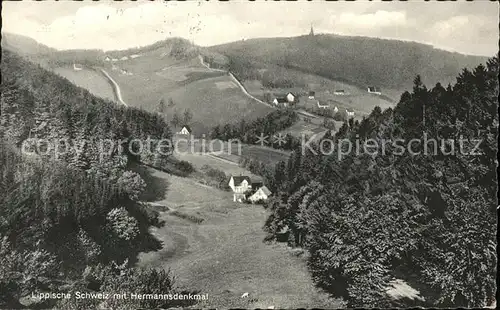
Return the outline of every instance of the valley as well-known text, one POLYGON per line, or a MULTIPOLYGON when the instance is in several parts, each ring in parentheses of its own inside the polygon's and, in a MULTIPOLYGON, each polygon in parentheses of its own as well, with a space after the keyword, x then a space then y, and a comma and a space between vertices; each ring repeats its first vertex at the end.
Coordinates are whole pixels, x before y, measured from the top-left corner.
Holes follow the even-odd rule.
POLYGON ((496 162, 498 127, 498 55, 490 59, 440 50, 426 44, 377 38, 315 34, 312 27, 309 35, 244 39, 216 45, 198 46, 191 40, 173 37, 148 45, 121 50, 56 50, 19 35, 7 35, 2 42, 2 93, 0 115, 0 286, 0 306, 11 308, 109 309, 178 308, 252 308, 257 309, 326 308, 484 307, 493 303, 496 251, 494 225, 495 200, 496 162), (209 294, 209 298, 196 303, 148 300, 134 301, 44 301, 25 295, 35 289, 44 292, 54 288, 65 291, 209 294), (430 158, 421 142, 415 154, 398 154, 388 140, 418 141, 429 132, 436 139, 481 138, 480 155, 446 154, 444 145, 430 158), (62 156, 37 151, 25 157, 25 142, 32 139, 66 141, 62 156), (355 154, 351 146, 373 140, 385 153, 355 154), (303 136, 332 139, 331 143, 313 143, 305 149, 303 136), (341 140, 350 144, 343 157, 333 143, 341 140), (113 141, 108 150, 92 142, 113 141), (159 151, 161 142, 169 142, 163 153, 159 151))
POLYGON ((307 272, 304 257, 294 255, 292 250, 281 244, 264 244, 265 233, 261 230, 268 213, 260 206, 232 203, 231 193, 202 187, 193 183, 188 179, 176 177, 152 170, 151 172, 154 177, 163 179, 170 184, 166 197, 156 202, 171 207, 170 211, 161 212, 161 218, 166 224, 161 228, 153 228, 152 233, 164 244, 160 251, 140 254, 138 266, 170 268, 178 275, 178 284, 183 287, 209 294, 210 299, 194 306, 198 308, 267 308, 271 306, 275 308, 291 308, 312 307, 332 309, 342 307, 342 300, 332 299, 315 287, 307 272), (171 215, 173 210, 203 219, 199 224, 171 215), (250 298, 240 298, 243 293, 248 293, 250 298))

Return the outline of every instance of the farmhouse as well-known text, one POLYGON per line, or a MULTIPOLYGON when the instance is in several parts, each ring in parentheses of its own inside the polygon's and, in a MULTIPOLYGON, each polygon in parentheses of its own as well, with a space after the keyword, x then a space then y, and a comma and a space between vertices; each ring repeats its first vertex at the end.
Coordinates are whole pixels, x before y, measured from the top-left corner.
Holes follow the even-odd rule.
POLYGON ((177 132, 177 134, 184 135, 190 135, 192 131, 190 127, 187 125, 183 125, 185 126, 182 126, 180 131, 177 132))
POLYGON ((334 95, 346 95, 346 92, 343 90, 335 90, 334 93, 334 95))
POLYGON ((82 66, 79 64, 75 64, 75 62, 73 67, 75 71, 79 71, 82 70, 82 66))
POLYGON ((267 200, 270 195, 272 194, 270 190, 265 186, 262 186, 256 190, 256 191, 247 199, 253 203, 267 200))
POLYGON ((286 98, 289 103, 291 103, 295 102, 296 96, 296 95, 291 92, 289 92, 286 94, 286 98))
POLYGON ((381 92, 379 88, 377 87, 371 86, 373 87, 368 87, 368 93, 377 94, 377 95, 381 95, 381 92))
POLYGON ((310 99, 314 99, 315 97, 315 92, 313 91, 309 91, 308 98, 310 99))
POLYGON ((111 58, 108 56, 106 56, 105 59, 105 61, 111 61, 111 58))
POLYGON ((337 106, 335 106, 333 110, 334 113, 337 113, 339 110, 337 106))
POLYGON ((119 59, 123 61, 124 60, 128 60, 128 57, 127 56, 123 56, 123 57, 119 59))
POLYGON ((355 116, 355 113, 353 109, 349 108, 350 109, 346 109, 346 115, 349 119, 350 118, 355 116))
POLYGON ((250 178, 251 177, 239 175, 241 176, 232 176, 229 182, 229 186, 233 191, 233 201, 238 202, 242 202, 246 199, 245 195, 248 191, 252 189, 252 187, 250 178))

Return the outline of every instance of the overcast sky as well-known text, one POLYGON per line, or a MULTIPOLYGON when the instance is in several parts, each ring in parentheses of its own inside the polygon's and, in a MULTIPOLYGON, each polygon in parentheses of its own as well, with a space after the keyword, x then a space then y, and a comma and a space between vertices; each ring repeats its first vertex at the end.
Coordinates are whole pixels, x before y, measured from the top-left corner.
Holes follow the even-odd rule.
POLYGON ((308 33, 312 23, 316 33, 334 33, 344 35, 358 35, 415 41, 430 44, 443 49, 469 54, 491 56, 498 52, 499 29, 498 24, 499 14, 498 3, 484 0, 469 2, 462 1, 449 3, 414 1, 410 3, 367 1, 345 2, 304 1, 294 2, 248 2, 240 0, 229 2, 202 1, 178 2, 115 2, 111 1, 87 2, 56 2, 52 1, 32 2, 3 2, 2 16, 3 20, 3 31, 29 36, 46 45, 60 49, 84 48, 119 49, 146 45, 162 39, 175 36, 193 40, 196 44, 205 46, 258 37, 294 36, 308 33))

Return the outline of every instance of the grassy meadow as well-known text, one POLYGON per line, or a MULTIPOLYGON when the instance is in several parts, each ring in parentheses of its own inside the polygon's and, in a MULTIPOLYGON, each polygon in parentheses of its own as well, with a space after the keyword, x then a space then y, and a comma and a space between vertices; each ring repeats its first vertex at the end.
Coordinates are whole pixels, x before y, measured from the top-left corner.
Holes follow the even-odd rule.
POLYGON ((161 218, 165 223, 164 227, 152 229, 151 233, 162 242, 163 248, 156 252, 140 253, 139 266, 170 269, 177 276, 176 281, 178 286, 197 290, 201 293, 209 295, 209 299, 194 306, 198 308, 267 308, 271 306, 278 308, 298 308, 302 307, 331 308, 343 307, 342 301, 330 297, 315 287, 307 271, 304 257, 294 256, 291 250, 282 244, 265 244, 263 241, 265 234, 262 229, 267 213, 261 206, 233 203, 231 193, 204 187, 186 178, 180 178, 154 170, 150 171, 156 177, 168 180, 168 190, 165 197, 158 202, 170 206, 171 210, 161 213, 161 218), (241 298, 242 293, 249 293, 249 298, 241 298))
POLYGON ((73 69, 73 67, 66 66, 64 67, 58 67, 54 69, 54 72, 66 78, 78 86, 84 88, 88 90, 95 95, 108 100, 117 101, 112 87, 110 83, 107 78, 100 73, 92 69, 86 68, 82 68, 82 70, 77 71, 73 69))
POLYGON ((235 122, 242 119, 250 119, 266 115, 272 109, 245 96, 227 74, 210 70, 202 65, 197 58, 185 60, 177 60, 171 57, 165 51, 162 55, 156 52, 151 54, 145 54, 135 58, 108 63, 107 71, 117 82, 121 87, 124 100, 131 105, 143 108, 150 111, 155 111, 161 99, 167 102, 172 99, 173 104, 167 104, 165 114, 167 119, 171 120, 175 112, 181 116, 186 109, 190 110, 193 115, 191 126, 196 134, 208 133, 214 125, 235 122))

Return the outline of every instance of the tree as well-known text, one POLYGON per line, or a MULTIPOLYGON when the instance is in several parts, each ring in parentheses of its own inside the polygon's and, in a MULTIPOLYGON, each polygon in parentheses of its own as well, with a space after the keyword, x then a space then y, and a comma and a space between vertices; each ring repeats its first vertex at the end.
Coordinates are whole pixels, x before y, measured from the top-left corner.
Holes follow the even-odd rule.
POLYGON ((137 220, 134 217, 130 216, 128 212, 125 208, 121 207, 122 208, 115 208, 110 211, 109 212, 106 217, 107 222, 111 231, 115 233, 117 237, 123 240, 128 241, 134 240, 138 236, 139 232, 139 228, 137 220))
POLYGON ((137 200, 146 187, 146 183, 144 181, 137 173, 129 171, 125 171, 120 177, 117 182, 118 187, 123 191, 133 200, 137 200))
POLYGON ((168 107, 173 107, 175 104, 173 100, 171 99, 173 98, 169 98, 168 103, 168 107))
POLYGON ((171 123, 174 128, 178 127, 181 123, 181 117, 176 113, 178 112, 174 112, 173 119, 172 117, 171 123))
POLYGON ((162 115, 164 114, 166 106, 165 108, 165 100, 162 98, 159 103, 157 110, 158 113, 162 115))
POLYGON ((184 112, 183 116, 183 120, 184 124, 189 125, 191 121, 193 116, 191 111, 189 110, 191 109, 186 109, 184 112))

